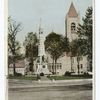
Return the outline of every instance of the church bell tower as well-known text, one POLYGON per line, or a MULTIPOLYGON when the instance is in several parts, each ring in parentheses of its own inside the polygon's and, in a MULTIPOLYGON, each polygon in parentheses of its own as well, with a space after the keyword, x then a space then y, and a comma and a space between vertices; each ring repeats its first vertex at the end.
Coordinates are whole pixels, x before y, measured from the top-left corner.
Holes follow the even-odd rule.
POLYGON ((71 3, 69 10, 65 18, 65 31, 66 35, 69 40, 69 42, 70 42, 75 39, 78 38, 77 34, 76 33, 78 25, 80 22, 80 17, 78 13, 75 8, 73 3, 71 3))

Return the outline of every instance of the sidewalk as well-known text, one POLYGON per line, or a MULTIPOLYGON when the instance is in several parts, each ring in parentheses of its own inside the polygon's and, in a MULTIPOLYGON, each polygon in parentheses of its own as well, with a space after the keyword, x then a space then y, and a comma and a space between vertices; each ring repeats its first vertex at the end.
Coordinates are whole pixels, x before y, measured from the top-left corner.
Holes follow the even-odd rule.
POLYGON ((50 81, 51 80, 47 81, 27 81, 29 82, 25 81, 27 82, 23 81, 25 82, 22 81, 22 82, 18 80, 17 79, 15 83, 15 80, 9 80, 9 88, 26 88, 39 87, 48 87, 53 86, 51 87, 56 86, 65 86, 78 85, 92 84, 92 79, 76 79, 74 80, 58 80, 54 81, 56 80, 50 81))

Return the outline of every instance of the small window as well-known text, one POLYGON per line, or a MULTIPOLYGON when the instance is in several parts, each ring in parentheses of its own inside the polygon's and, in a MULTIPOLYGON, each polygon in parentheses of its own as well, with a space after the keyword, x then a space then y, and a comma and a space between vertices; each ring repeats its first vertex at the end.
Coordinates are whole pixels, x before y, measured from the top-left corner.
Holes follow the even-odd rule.
POLYGON ((60 69, 62 69, 62 66, 60 62, 60 69))
POLYGON ((59 64, 57 64, 58 69, 59 68, 59 64))
POLYGON ((71 33, 75 33, 76 29, 76 27, 75 23, 71 23, 71 33))
POLYGON ((83 68, 83 64, 81 64, 81 70, 83 68))

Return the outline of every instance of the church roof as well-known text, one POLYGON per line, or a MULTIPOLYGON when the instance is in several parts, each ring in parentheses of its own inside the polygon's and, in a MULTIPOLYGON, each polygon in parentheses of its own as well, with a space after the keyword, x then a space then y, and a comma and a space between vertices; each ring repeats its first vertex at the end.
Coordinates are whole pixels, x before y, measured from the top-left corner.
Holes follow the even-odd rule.
POLYGON ((75 8, 73 3, 72 2, 68 12, 68 16, 71 17, 77 17, 78 15, 78 14, 75 8))
MULTIPOLYGON (((25 64, 24 60, 19 60, 15 63, 15 67, 18 68, 25 68, 25 64)), ((12 62, 9 66, 9 68, 13 68, 13 64, 12 62)))

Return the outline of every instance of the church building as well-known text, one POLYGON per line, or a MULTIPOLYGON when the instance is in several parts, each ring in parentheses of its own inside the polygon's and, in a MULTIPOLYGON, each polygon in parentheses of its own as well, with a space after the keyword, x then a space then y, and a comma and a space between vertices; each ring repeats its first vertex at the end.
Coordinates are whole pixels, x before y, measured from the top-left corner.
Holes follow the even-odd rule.
MULTIPOLYGON (((85 56, 80 58, 80 62, 78 67, 77 57, 72 57, 72 58, 68 55, 65 53, 57 60, 56 70, 56 74, 60 75, 64 75, 66 71, 69 72, 71 72, 76 74, 80 73, 78 74, 84 74, 82 73, 87 72, 87 68, 88 66, 87 57, 85 56)), ((75 8, 74 4, 72 2, 69 9, 69 10, 65 18, 65 32, 66 36, 69 40, 69 42, 78 38, 78 35, 76 33, 77 28, 79 23, 80 23, 80 16, 75 8)), ((53 64, 52 66, 52 59, 49 54, 47 54, 48 62, 48 68, 50 71, 51 73, 53 69, 52 68, 53 64)))

